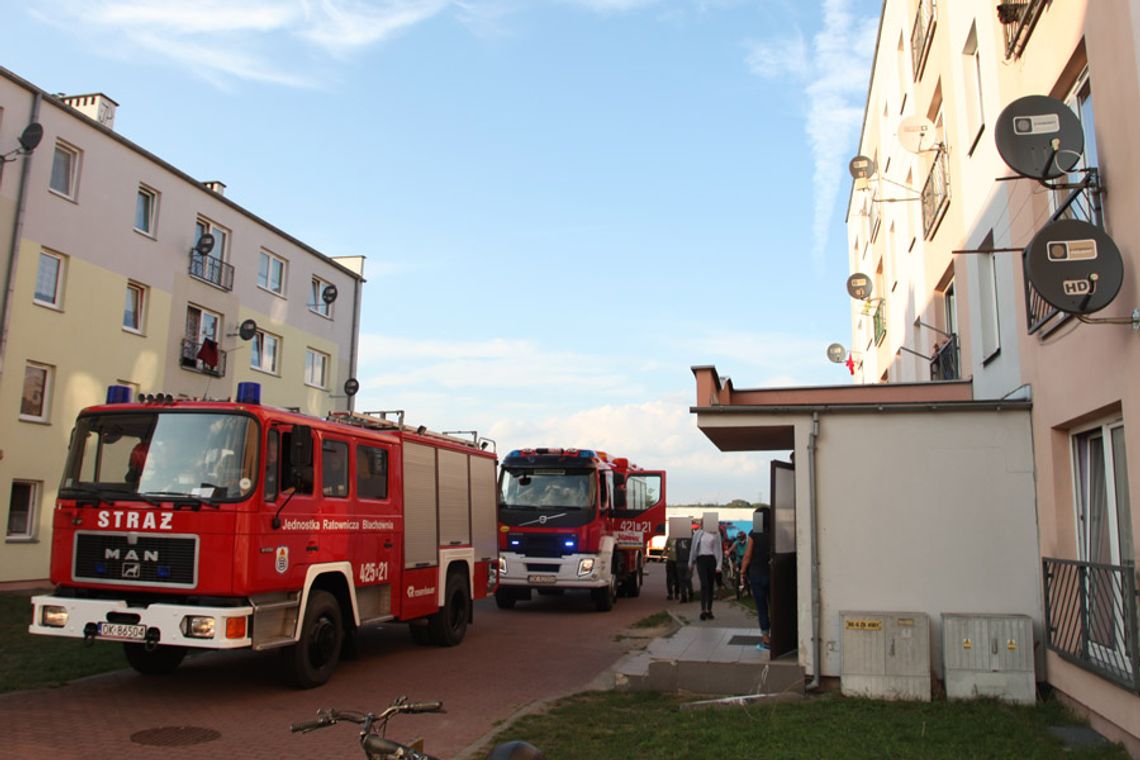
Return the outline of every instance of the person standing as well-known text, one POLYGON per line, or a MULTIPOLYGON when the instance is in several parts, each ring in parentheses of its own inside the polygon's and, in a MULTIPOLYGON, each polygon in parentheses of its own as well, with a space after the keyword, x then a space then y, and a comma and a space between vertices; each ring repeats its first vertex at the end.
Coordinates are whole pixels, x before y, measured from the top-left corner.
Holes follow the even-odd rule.
POLYGON ((690 568, 695 567, 699 578, 701 607, 700 620, 713 620, 712 604, 715 591, 717 574, 720 570, 724 552, 716 513, 706 513, 703 518, 702 527, 694 532, 689 562, 690 568))
POLYGON ((748 537, 744 555, 741 565, 741 586, 746 578, 751 588, 756 607, 761 636, 761 640, 756 649, 767 650, 771 645, 769 633, 770 628, 769 601, 770 579, 770 553, 765 526, 767 510, 757 508, 753 515, 753 528, 748 537))

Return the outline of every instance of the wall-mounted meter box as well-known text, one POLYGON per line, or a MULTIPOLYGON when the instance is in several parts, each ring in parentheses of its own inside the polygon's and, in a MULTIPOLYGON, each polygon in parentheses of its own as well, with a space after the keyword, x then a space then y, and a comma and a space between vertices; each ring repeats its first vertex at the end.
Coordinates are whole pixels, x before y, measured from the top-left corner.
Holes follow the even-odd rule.
POLYGON ((893 700, 931 701, 930 645, 930 627, 928 615, 920 612, 848 612, 841 612, 841 691, 844 695, 893 700))
POLYGON ((1036 696, 1033 626, 1032 618, 1026 615, 943 613, 942 619, 943 655, 947 698, 966 699, 990 697, 1021 704, 1034 704, 1036 696))

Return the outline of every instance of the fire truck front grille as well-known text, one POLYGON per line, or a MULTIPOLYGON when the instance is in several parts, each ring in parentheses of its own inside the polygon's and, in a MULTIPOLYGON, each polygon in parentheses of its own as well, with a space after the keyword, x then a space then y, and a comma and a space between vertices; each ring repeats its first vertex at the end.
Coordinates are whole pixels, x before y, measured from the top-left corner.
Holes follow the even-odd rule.
POLYGON ((78 532, 75 537, 73 579, 120 585, 191 588, 197 585, 198 536, 176 536, 144 534, 78 532))
POLYGON ((575 549, 566 547, 566 540, 573 537, 569 534, 523 534, 521 553, 529 557, 542 557, 555 558, 574 553, 575 549))

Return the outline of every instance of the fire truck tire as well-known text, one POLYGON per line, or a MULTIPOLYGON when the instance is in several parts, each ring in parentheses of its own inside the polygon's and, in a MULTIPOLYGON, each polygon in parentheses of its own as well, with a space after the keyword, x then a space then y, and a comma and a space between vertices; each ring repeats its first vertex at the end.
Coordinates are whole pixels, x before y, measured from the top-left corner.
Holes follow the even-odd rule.
POLYGON ((456 646, 463 640, 471 615, 471 601, 465 576, 459 572, 450 572, 447 577, 444 598, 444 604, 436 613, 429 617, 428 629, 432 643, 438 646, 456 646))
POLYGON ((139 673, 146 675, 166 675, 175 671, 184 658, 187 652, 186 647, 176 646, 159 646, 149 652, 143 644, 125 643, 124 648, 126 658, 131 667, 139 673))
POLYGON ((417 645, 426 646, 433 643, 430 629, 428 625, 417 623, 409 623, 409 631, 412 639, 417 645))
POLYGON ((603 612, 612 610, 616 602, 617 594, 617 579, 616 572, 611 573, 609 584, 606 587, 591 589, 591 595, 597 610, 603 612))
POLYGON ((312 688, 326 683, 339 662, 344 634, 341 609, 335 597, 326 591, 316 589, 310 593, 298 644, 285 648, 284 653, 288 664, 287 673, 292 684, 300 688, 312 688))
POLYGON ((498 588, 495 593, 495 598, 497 606, 501 609, 513 609, 519 598, 508 589, 498 588))

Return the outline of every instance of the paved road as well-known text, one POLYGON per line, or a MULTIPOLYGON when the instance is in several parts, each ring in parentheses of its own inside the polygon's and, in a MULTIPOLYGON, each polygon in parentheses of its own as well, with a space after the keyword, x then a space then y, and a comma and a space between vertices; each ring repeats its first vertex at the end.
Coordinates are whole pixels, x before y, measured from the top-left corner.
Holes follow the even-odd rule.
POLYGON ((318 690, 296 691, 282 686, 275 653, 211 653, 191 658, 172 676, 152 678, 125 671, 88 678, 67 686, 0 696, 0 713, 3 717, 3 755, 13 758, 179 758, 361 758, 352 727, 339 725, 311 734, 293 736, 288 729, 289 723, 309 718, 321 707, 378 711, 400 694, 416 700, 442 699, 448 713, 398 716, 391 724, 391 738, 427 737, 426 751, 444 758, 455 756, 498 724, 534 702, 586 689, 622 655, 629 645, 617 635, 630 624, 666 607, 662 565, 651 565, 640 598, 622 598, 611 613, 595 612, 587 594, 537 598, 508 611, 498 610, 492 599, 476 602, 474 623, 461 646, 447 649, 415 646, 403 624, 374 629, 361 636, 360 660, 342 663, 330 682, 318 690), (180 726, 199 736, 220 734, 211 740, 175 747, 140 743, 138 732, 180 726))

